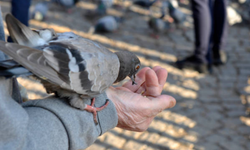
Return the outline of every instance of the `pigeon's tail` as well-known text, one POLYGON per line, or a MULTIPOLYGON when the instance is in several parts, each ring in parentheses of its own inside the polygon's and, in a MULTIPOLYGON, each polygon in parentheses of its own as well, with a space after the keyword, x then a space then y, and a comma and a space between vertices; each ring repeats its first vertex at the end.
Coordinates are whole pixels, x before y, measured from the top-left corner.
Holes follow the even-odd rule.
POLYGON ((20 44, 21 45, 29 46, 31 47, 35 46, 34 42, 40 39, 40 38, 38 34, 23 24, 13 16, 11 14, 7 14, 6 16, 6 20, 7 28, 11 37, 13 41, 20 44))
POLYGON ((0 61, 0 77, 13 78, 11 77, 27 76, 32 75, 32 73, 30 71, 23 67, 19 64, 13 60, 3 60, 5 61, 0 61))

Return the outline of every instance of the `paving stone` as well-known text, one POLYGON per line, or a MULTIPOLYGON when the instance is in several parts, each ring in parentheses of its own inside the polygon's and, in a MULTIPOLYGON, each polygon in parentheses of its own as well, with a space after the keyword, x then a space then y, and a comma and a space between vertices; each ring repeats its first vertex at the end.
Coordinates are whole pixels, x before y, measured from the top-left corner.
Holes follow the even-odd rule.
POLYGON ((239 126, 243 124, 239 118, 226 118, 222 120, 221 121, 223 125, 223 126, 227 127, 231 129, 235 129, 239 126))
POLYGON ((249 136, 250 134, 250 127, 248 126, 242 125, 244 126, 241 126, 237 127, 237 130, 240 134, 249 136))
POLYGON ((225 137, 221 135, 217 134, 211 134, 211 135, 205 138, 205 140, 209 142, 210 143, 217 143, 215 144, 223 143, 229 140, 225 137))
POLYGON ((210 112, 206 114, 206 117, 211 120, 220 120, 226 118, 224 117, 226 116, 221 113, 217 111, 212 111, 214 112, 210 112))
POLYGON ((148 146, 147 145, 140 143, 139 143, 135 141, 131 140, 127 142, 126 143, 123 148, 125 150, 139 150, 144 149, 148 146))
POLYGON ((199 95, 206 96, 215 96, 216 94, 216 90, 214 89, 208 88, 206 89, 200 89, 198 92, 199 95))
POLYGON ((196 149, 196 148, 200 150, 222 150, 217 144, 205 142, 203 143, 198 145, 194 148, 196 149))
POLYGON ((134 132, 132 131, 124 130, 123 135, 125 135, 132 138, 137 139, 141 136, 143 132, 134 132))
POLYGON ((232 130, 232 129, 226 127, 222 127, 222 128, 217 130, 217 132, 224 136, 231 137, 233 135, 237 135, 238 134, 236 130, 232 130))
POLYGON ((223 149, 230 150, 243 150, 244 148, 240 145, 236 143, 229 141, 222 141, 224 142, 219 142, 219 144, 222 148, 223 146, 223 149))
POLYGON ((241 116, 247 115, 246 114, 245 110, 230 110, 232 111, 228 111, 226 114, 227 116, 231 118, 235 117, 239 118, 241 116))
POLYGON ((235 95, 231 95, 230 97, 230 95, 226 96, 224 95, 222 95, 220 96, 223 103, 227 102, 226 103, 228 102, 233 103, 240 103, 241 101, 240 97, 235 95))
POLYGON ((239 103, 238 99, 236 102, 238 103, 223 103, 223 107, 227 109, 228 110, 244 110, 245 109, 244 105, 243 105, 240 103, 239 103))
POLYGON ((245 150, 249 150, 250 148, 250 143, 248 142, 242 145, 247 149, 245 150))
POLYGON ((216 129, 222 126, 219 122, 213 119, 213 120, 206 118, 202 116, 198 116, 200 117, 196 117, 195 120, 198 124, 207 129, 210 130, 216 129))
POLYGON ((157 141, 157 145, 159 145, 159 149, 164 150, 162 149, 166 150, 171 149, 186 150, 190 150, 193 149, 194 145, 189 143, 182 143, 171 139, 166 137, 162 137, 157 141))
POLYGON ((244 137, 238 134, 235 135, 230 137, 230 138, 232 142, 232 143, 236 143, 242 145, 243 146, 247 144, 248 142, 249 144, 249 139, 247 139, 244 137))
POLYGON ((224 109, 222 105, 218 105, 217 103, 215 104, 208 104, 210 105, 205 108, 210 112, 217 111, 223 111, 224 109))
POLYGON ((155 130, 160 132, 164 132, 166 129, 166 124, 164 122, 160 121, 152 121, 152 122, 149 127, 149 130, 151 128, 155 130))
POLYGON ((139 139, 143 141, 147 141, 151 143, 155 143, 159 140, 160 136, 159 134, 155 133, 148 132, 144 132, 139 139))
POLYGON ((126 141, 127 140, 123 138, 118 136, 111 133, 107 133, 106 136, 106 138, 104 142, 116 148, 120 148, 118 149, 122 148, 126 141))
POLYGON ((192 130, 192 131, 197 133, 198 138, 206 137, 211 134, 212 134, 210 130, 205 128, 201 126, 195 126, 192 130))
POLYGON ((105 146, 96 144, 92 144, 91 146, 84 150, 105 150, 107 148, 105 146))
POLYGON ((199 95, 198 100, 200 100, 202 102, 209 103, 216 102, 220 102, 220 99, 218 97, 212 96, 206 96, 208 95, 205 96, 200 94, 200 97, 199 95))
MULTIPOLYGON (((239 71, 240 75, 248 75, 246 76, 250 75, 250 70, 248 69, 240 69, 239 71)), ((250 58, 249 56, 248 60, 250 58)))
POLYGON ((219 82, 219 85, 218 86, 223 89, 233 89, 235 87, 235 83, 233 82, 219 82))

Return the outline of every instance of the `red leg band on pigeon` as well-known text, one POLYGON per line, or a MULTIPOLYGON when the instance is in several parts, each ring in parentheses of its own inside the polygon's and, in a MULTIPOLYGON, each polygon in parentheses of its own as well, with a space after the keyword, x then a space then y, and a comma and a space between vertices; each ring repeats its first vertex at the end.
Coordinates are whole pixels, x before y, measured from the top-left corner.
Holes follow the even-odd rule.
POLYGON ((83 109, 89 112, 93 113, 94 121, 97 125, 98 124, 97 117, 97 112, 102 110, 108 106, 109 102, 109 100, 107 100, 105 104, 103 106, 99 107, 94 107, 95 102, 95 98, 92 98, 91 105, 86 105, 86 107, 87 108, 83 109))

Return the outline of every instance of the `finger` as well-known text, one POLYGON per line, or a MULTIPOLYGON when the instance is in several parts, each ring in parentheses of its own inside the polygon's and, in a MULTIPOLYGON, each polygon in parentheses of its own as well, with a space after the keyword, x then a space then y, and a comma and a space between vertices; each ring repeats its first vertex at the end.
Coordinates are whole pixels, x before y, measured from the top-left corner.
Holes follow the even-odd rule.
POLYGON ((141 94, 143 94, 146 90, 145 85, 145 81, 136 91, 136 93, 141 94))
POLYGON ((154 66, 152 69, 156 72, 158 70, 162 68, 163 67, 158 66, 154 66))
POLYGON ((163 68, 161 68, 156 71, 156 73, 158 78, 158 82, 162 87, 166 82, 168 74, 167 70, 163 68))
MULTIPOLYGON (((171 108, 175 106, 176 105, 176 101, 172 96, 166 95, 161 95, 156 98, 152 98, 151 101, 147 101, 148 104, 146 105, 150 105, 152 110, 152 113, 155 113, 151 115, 156 115, 165 109, 171 108)), ((148 97, 149 99, 151 98, 149 97, 148 97)))
POLYGON ((147 70, 151 69, 148 67, 144 67, 144 68, 140 70, 137 74, 135 79, 136 85, 132 85, 132 81, 131 80, 127 82, 122 86, 125 87, 129 89, 134 92, 144 83, 146 77, 145 76, 145 75, 147 71, 147 70))
POLYGON ((146 87, 157 87, 158 85, 158 78, 155 72, 151 69, 149 70, 147 70, 146 75, 146 82, 145 83, 146 87))

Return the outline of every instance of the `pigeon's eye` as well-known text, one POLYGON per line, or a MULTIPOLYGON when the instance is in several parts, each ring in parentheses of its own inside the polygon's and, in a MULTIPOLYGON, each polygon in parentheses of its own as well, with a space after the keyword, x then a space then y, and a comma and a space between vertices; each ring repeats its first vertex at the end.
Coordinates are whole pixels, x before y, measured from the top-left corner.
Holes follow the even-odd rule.
POLYGON ((140 65, 136 65, 135 68, 135 70, 139 70, 140 69, 140 65))

